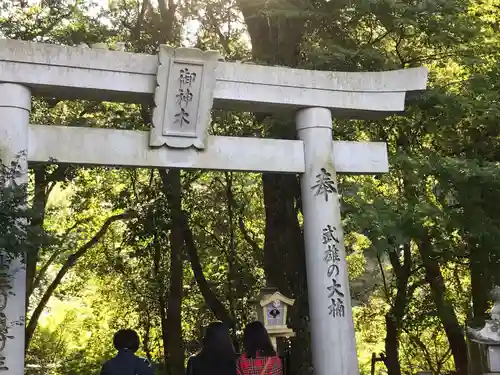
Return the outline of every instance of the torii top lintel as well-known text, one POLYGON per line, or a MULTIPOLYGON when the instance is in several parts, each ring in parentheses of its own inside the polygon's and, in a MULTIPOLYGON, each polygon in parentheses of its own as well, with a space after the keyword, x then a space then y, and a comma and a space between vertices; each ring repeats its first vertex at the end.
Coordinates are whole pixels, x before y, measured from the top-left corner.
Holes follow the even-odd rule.
MULTIPOLYGON (((369 118, 404 111, 405 92, 425 90, 427 80, 427 69, 423 67, 382 72, 337 72, 315 71, 229 62, 218 62, 215 72, 216 81, 213 93, 214 108, 263 112, 285 109, 298 109, 311 106, 330 108, 335 116, 347 116, 353 118, 369 118)), ((140 103, 152 101, 155 90, 159 61, 157 56, 144 54, 37 43, 3 39, 0 43, 0 82, 20 83, 31 87, 34 95, 48 95, 64 99, 93 99, 140 103)))

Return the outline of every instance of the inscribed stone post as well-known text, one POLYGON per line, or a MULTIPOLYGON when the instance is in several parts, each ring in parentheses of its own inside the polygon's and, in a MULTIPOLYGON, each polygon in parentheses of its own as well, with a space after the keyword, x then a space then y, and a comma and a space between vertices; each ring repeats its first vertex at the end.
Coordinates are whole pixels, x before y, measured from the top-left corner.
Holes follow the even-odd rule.
POLYGON ((316 375, 329 375, 333 374, 354 375, 359 373, 356 349, 346 260, 341 222, 337 180, 332 157, 332 120, 330 110, 325 108, 309 108, 298 111, 296 123, 299 138, 304 142, 305 172, 301 177, 302 204, 303 208, 305 249, 312 345, 313 366, 316 375))
MULTIPOLYGON (((10 260, 6 253, 0 253, 0 372, 4 372, 10 375, 24 375, 24 332, 26 286, 26 274, 25 267, 21 259, 17 258, 10 260)), ((3 83, 0 87, 0 158, 3 164, 9 166, 13 162, 19 162, 20 166, 19 174, 15 180, 10 182, 22 186, 27 183, 28 141, 28 128, 31 105, 31 97, 29 89, 23 86, 15 84, 3 83)))

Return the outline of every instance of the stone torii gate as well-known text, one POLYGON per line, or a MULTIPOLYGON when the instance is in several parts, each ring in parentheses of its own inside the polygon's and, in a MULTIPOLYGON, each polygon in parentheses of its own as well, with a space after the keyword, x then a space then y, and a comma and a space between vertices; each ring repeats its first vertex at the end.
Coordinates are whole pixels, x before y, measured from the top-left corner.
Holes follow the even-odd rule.
MULTIPOLYGON (((28 157, 22 160, 23 174, 20 181, 27 181, 27 162, 47 163, 53 161, 70 164, 291 173, 301 174, 305 245, 311 326, 313 361, 316 375, 355 375, 359 374, 336 177, 336 173, 375 174, 388 172, 388 162, 385 142, 332 142, 332 117, 366 118, 383 116, 404 111, 405 92, 425 90, 428 70, 420 68, 382 72, 353 73, 314 71, 236 63, 221 62, 217 53, 184 48, 174 49, 162 46, 157 56, 141 54, 7 40, 0 40, 0 157, 5 165, 24 150, 28 157), (31 95, 56 97, 60 99, 81 99, 137 103, 155 103, 151 132, 111 129, 38 125, 29 124, 31 95), (256 112, 295 111, 298 140, 283 140, 214 136, 207 135, 211 108, 256 112)), ((21 266, 12 265, 14 295, 4 295, 5 303, 0 303, 0 314, 5 314, 0 340, 0 370, 12 375, 22 375, 24 371, 24 326, 11 324, 25 316, 25 273, 21 266), (5 339, 7 328, 13 339, 5 339)))

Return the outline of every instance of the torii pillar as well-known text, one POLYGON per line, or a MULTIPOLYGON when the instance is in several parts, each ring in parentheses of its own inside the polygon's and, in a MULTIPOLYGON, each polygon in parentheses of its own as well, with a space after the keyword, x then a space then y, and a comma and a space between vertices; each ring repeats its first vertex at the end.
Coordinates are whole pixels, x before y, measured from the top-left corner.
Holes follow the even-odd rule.
MULTIPOLYGON (((0 252, 0 373, 6 373, 14 375, 22 375, 24 368, 24 339, 25 332, 24 328, 26 291, 26 271, 25 266, 19 257, 12 259, 6 254, 0 252)), ((16 163, 19 169, 14 181, 7 181, 7 183, 17 183, 20 187, 25 188, 28 181, 28 130, 31 105, 31 94, 29 89, 22 85, 10 83, 0 83, 0 160, 3 165, 10 167, 12 163, 16 163)))
POLYGON ((332 159, 333 149, 331 111, 324 108, 309 108, 298 111, 296 123, 299 138, 304 142, 305 172, 301 177, 302 202, 304 221, 304 235, 312 347, 312 354, 315 374, 322 375, 336 374, 355 375, 359 373, 346 259, 340 213, 340 206, 336 173, 332 159))

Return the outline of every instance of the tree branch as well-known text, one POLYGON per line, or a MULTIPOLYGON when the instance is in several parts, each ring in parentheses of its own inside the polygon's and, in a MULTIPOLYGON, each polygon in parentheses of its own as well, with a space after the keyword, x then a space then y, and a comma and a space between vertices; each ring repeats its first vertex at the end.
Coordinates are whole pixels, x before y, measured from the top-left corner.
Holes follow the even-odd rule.
MULTIPOLYGON (((63 251, 54 251, 47 262, 46 261, 37 273, 34 280, 30 291, 29 292, 28 297, 36 289, 38 288, 47 270, 50 266, 55 260, 63 251)), ((91 218, 85 218, 74 223, 74 225, 67 230, 63 238, 66 239, 73 230, 79 225, 89 221, 91 218)))
POLYGON ((390 302, 392 301, 392 296, 389 290, 387 283, 387 281, 384 270, 380 255, 377 251, 377 260, 381 274, 383 283, 384 291, 386 295, 387 300, 390 302))
POLYGON ((254 252, 258 254, 263 252, 261 248, 257 243, 249 234, 250 230, 247 229, 241 216, 238 219, 239 228, 245 240, 251 247, 254 252))
POLYGON ((211 289, 204 275, 203 270, 198 255, 192 232, 189 226, 185 212, 182 216, 183 222, 184 239, 194 276, 195 278, 201 293, 210 309, 218 319, 226 323, 230 328, 234 328, 234 323, 225 307, 215 294, 211 289))
POLYGON ((97 233, 74 253, 70 255, 57 274, 45 292, 30 318, 26 331, 25 342, 25 350, 28 349, 39 319, 48 302, 66 274, 76 263, 79 259, 85 255, 87 251, 97 244, 104 236, 111 225, 116 221, 129 219, 136 215, 132 212, 127 212, 121 214, 115 215, 108 218, 97 233))
POLYGON ((423 342, 418 336, 414 335, 405 328, 403 326, 402 330, 408 335, 410 339, 422 352, 423 356, 429 367, 429 369, 434 370, 433 361, 431 356, 428 350, 426 345, 423 342))

